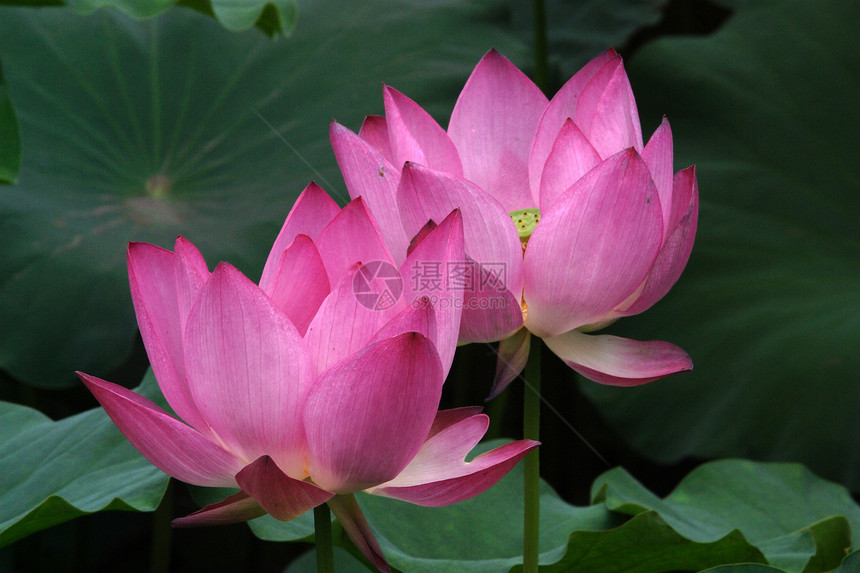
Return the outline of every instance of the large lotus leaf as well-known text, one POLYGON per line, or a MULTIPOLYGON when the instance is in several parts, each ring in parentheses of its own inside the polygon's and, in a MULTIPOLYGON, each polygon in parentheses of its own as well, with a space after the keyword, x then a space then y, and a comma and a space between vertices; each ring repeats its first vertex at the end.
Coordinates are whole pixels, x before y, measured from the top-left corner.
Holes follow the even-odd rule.
MULTIPOLYGON (((671 570, 695 571, 712 565, 726 562, 764 560, 763 556, 736 532, 714 543, 699 543, 683 538, 663 521, 655 512, 646 512, 633 518, 622 526, 608 531, 576 531, 570 535, 567 552, 561 560, 553 564, 541 566, 541 572, 588 573, 660 573, 671 570)), ((490 564, 473 563, 468 568, 462 563, 454 560, 437 564, 415 569, 409 560, 401 560, 401 567, 406 563, 404 571, 508 571, 507 567, 500 567, 490 564)), ((368 570, 362 563, 343 550, 335 549, 336 570, 361 572, 368 570)), ((290 566, 285 573, 315 572, 315 552, 311 550, 290 566)), ((510 572, 522 572, 522 566, 510 568, 510 572)), ((765 567, 762 571, 779 571, 765 567)))
MULTIPOLYGON (((167 485, 168 477, 142 457, 120 432, 102 409, 98 408, 55 422, 33 409, 0 401, 0 547, 32 533, 88 513, 106 510, 153 511, 158 505, 167 485)), ((136 391, 164 405, 156 383, 150 371, 136 391)))
POLYGON ((19 133, 17 119, 3 78, 2 67, 0 67, 0 183, 15 183, 20 165, 20 158, 21 154, 19 133))
POLYGON ((688 475, 669 496, 662 500, 650 492, 623 469, 611 470, 597 479, 592 488, 594 502, 603 502, 613 510, 633 515, 654 510, 676 531, 692 541, 705 542, 716 540, 736 530, 765 554, 769 564, 793 572, 827 571, 836 568, 851 548, 851 531, 860 531, 860 509, 844 487, 821 479, 800 464, 766 464, 742 460, 725 460, 702 465, 688 475))
POLYGON ((0 4, 39 6, 50 6, 69 5, 80 13, 87 14, 106 7, 114 8, 137 18, 148 18, 158 15, 174 6, 185 6, 216 17, 225 28, 234 31, 242 31, 254 25, 269 36, 277 34, 285 35, 290 33, 295 25, 297 14, 296 0, 114 0, 0 0, 0 4))
POLYGON ((856 47, 856 22, 860 21, 860 2, 770 1, 741 3, 735 15, 711 38, 663 39, 643 48, 628 66, 645 126, 655 127, 662 113, 666 113, 673 127, 677 168, 697 163, 702 206, 698 235, 688 269, 664 301, 642 315, 617 322, 613 331, 626 336, 669 340, 687 349, 696 364, 693 372, 636 388, 608 388, 589 383, 581 385, 613 426, 638 450, 666 463, 688 456, 711 457, 731 456, 803 462, 820 474, 860 489, 860 424, 855 423, 860 406, 860 210, 860 164, 856 160, 856 135, 860 130, 860 62, 856 47))
POLYGON ((190 10, 172 10, 142 23, 105 9, 83 18, 65 9, 35 10, 8 8, 0 10, 0 43, 9 89, 19 116, 25 157, 18 186, 0 193, 0 325, 0 366, 19 379, 46 387, 73 384, 72 371, 79 369, 98 375, 121 363, 131 350, 135 329, 125 271, 125 247, 128 240, 147 241, 170 248, 179 233, 193 241, 211 264, 227 259, 251 276, 258 276, 270 245, 298 193, 313 177, 341 201, 346 198, 327 136, 332 116, 357 129, 364 114, 382 112, 381 81, 403 89, 436 112, 449 109, 470 70, 490 45, 517 59, 521 46, 492 24, 499 2, 406 3, 395 0, 359 4, 340 0, 308 3, 304 22, 291 37, 273 42, 255 31, 231 34, 209 18, 190 10))
POLYGON ((742 563, 738 565, 722 565, 701 571, 699 573, 785 573, 782 569, 778 569, 769 565, 761 565, 757 563, 742 563))
MULTIPOLYGON (((697 542, 684 537, 667 524, 656 512, 649 511, 640 513, 620 527, 609 531, 577 531, 570 535, 569 548, 563 559, 549 567, 542 567, 541 571, 556 573, 615 573, 621 571, 628 573, 662 573, 668 571, 696 571, 724 563, 747 562, 764 562, 764 556, 737 532, 731 532, 721 539, 707 542, 697 542)), ((521 573, 522 567, 516 567, 511 571, 521 573)))

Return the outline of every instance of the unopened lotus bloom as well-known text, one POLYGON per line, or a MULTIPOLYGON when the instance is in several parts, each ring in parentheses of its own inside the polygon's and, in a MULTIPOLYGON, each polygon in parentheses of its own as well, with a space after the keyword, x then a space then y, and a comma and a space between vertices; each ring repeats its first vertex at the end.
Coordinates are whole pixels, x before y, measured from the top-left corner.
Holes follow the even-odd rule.
POLYGON ((500 294, 506 304, 486 305, 480 310, 470 309, 467 295, 460 342, 501 340, 494 396, 524 368, 531 334, 537 335, 572 368, 595 382, 629 387, 692 367, 685 351, 664 341, 641 342, 607 335, 588 335, 621 317, 640 313, 662 298, 679 277, 691 253, 698 215, 698 194, 694 167, 673 174, 673 147, 670 126, 665 119, 644 146, 635 100, 620 57, 611 49, 590 62, 563 86, 551 101, 507 59, 492 50, 479 62, 458 98, 446 133, 418 104, 390 87, 384 87, 385 117, 368 116, 358 135, 334 122, 331 129, 332 145, 351 195, 365 198, 391 246, 407 242, 427 219, 440 218, 455 207, 463 212, 466 256, 484 267, 483 277, 494 264, 504 268, 507 288, 500 294))
POLYGON ((454 353, 460 320, 457 289, 412 288, 411 269, 421 263, 463 260, 462 221, 456 210, 421 237, 398 268, 360 198, 341 209, 313 183, 297 200, 269 256, 259 287, 226 262, 210 273, 199 251, 188 241, 179 237, 172 252, 148 244, 132 243, 127 251, 131 291, 140 330, 159 386, 179 420, 132 391, 83 373, 79 375, 122 432, 147 459, 174 478, 200 486, 240 487, 240 492, 173 523, 180 526, 232 523, 268 514, 287 521, 322 503, 328 503, 354 542, 379 569, 389 569, 352 493, 363 491, 428 506, 446 505, 472 497, 496 483, 536 442, 521 441, 508 444, 465 462, 465 456, 483 436, 489 420, 474 407, 437 412, 442 386, 454 353), (373 284, 402 295, 373 301, 373 284))

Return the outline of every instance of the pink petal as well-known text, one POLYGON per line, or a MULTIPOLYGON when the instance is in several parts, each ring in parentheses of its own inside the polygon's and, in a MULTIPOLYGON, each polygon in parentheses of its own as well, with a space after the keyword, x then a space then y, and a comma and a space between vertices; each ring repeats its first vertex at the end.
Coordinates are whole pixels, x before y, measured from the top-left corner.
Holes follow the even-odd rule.
MULTIPOLYGON (((467 409, 458 420, 434 420, 435 432, 430 433, 419 451, 406 467, 393 479, 378 487, 401 487, 425 483, 429 481, 435 481, 437 474, 443 474, 449 477, 465 473, 465 458, 484 436, 489 425, 489 417, 479 411, 467 416, 467 409)), ((375 488, 369 492, 375 493, 375 488)))
POLYGON ((546 108, 538 124, 529 157, 529 175, 532 190, 537 190, 541 188, 541 178, 545 164, 564 122, 569 118, 576 120, 577 103, 580 93, 593 77, 603 68, 608 65, 613 67, 621 64, 620 56, 610 48, 589 62, 569 80, 565 84, 552 99, 546 108))
POLYGON ((410 241, 407 251, 407 256, 411 254, 424 239, 434 230, 439 226, 431 218, 410 241))
POLYGON ((674 178, 673 208, 669 221, 672 229, 666 239, 649 274, 642 292, 633 304, 621 313, 626 316, 637 314, 649 308, 663 297, 677 281, 688 262, 693 246, 697 227, 698 211, 698 190, 694 166, 677 173, 674 178))
POLYGON ((370 340, 369 344, 385 339, 394 337, 409 332, 416 332, 426 337, 432 341, 436 336, 436 312, 428 300, 425 305, 421 300, 409 305, 382 326, 370 340))
POLYGON ((471 418, 480 414, 483 409, 479 406, 470 406, 468 407, 462 407, 438 411, 435 417, 432 425, 427 437, 428 440, 443 430, 468 418, 471 418))
POLYGON ((264 455, 247 466, 236 475, 236 480, 245 492, 255 499, 266 512, 281 521, 288 521, 300 516, 309 510, 331 499, 335 495, 309 482, 295 479, 285 474, 270 457, 264 455))
POLYGON ((368 560, 380 571, 384 573, 390 573, 390 568, 368 522, 365 518, 353 495, 337 495, 327 503, 350 539, 368 560))
POLYGON ((322 373, 308 399, 304 419, 309 451, 308 465, 311 478, 323 488, 338 493, 350 493, 390 480, 400 472, 419 450, 432 424, 441 394, 443 379, 438 356, 431 341, 418 333, 406 333, 373 344, 322 373))
POLYGON ((548 157, 540 180, 539 201, 540 209, 545 210, 549 209, 562 194, 584 175, 602 160, 598 154, 576 124, 568 118, 563 125, 548 157))
POLYGON ((467 264, 459 277, 467 285, 465 289, 459 342, 462 344, 474 342, 491 342, 504 339, 511 335, 523 325, 523 317, 521 306, 521 300, 505 287, 509 269, 504 265, 495 264, 479 265, 467 255, 467 264))
POLYGON ((522 249, 520 239, 507 210, 490 195, 466 180, 410 163, 403 167, 398 193, 398 205, 403 215, 403 221, 407 236, 414 236, 429 220, 442 221, 453 209, 459 209, 463 219, 465 250, 467 255, 485 267, 498 270, 500 274, 504 274, 503 283, 498 287, 511 291, 515 299, 519 300, 522 287, 522 249))
POLYGON ((373 494, 392 497, 420 505, 437 507, 452 504, 478 495, 496 483, 530 450, 540 444, 530 440, 524 440, 505 445, 480 455, 470 462, 465 461, 466 456, 477 444, 485 433, 489 423, 488 417, 482 413, 458 421, 430 436, 410 464, 394 479, 368 491, 373 494))
POLYGON ((284 250, 291 244, 299 234, 305 234, 315 241, 323 230, 337 215, 341 210, 331 197, 317 184, 312 182, 305 188, 296 201, 287 218, 269 254, 260 279, 260 287, 267 291, 271 289, 271 283, 275 278, 284 250))
POLYGON ((447 377, 453 360, 459 334, 463 304, 463 286, 452 282, 450 275, 452 269, 463 266, 465 262, 463 228, 462 218, 459 211, 453 211, 415 247, 401 267, 400 271, 405 284, 409 285, 407 302, 411 304, 423 304, 422 300, 427 299, 435 309, 436 333, 431 338, 439 354, 443 370, 443 378, 447 377))
POLYGON ((620 58, 616 63, 605 66, 595 74, 583 89, 579 96, 574 120, 603 159, 627 148, 632 147, 641 154, 643 150, 642 137, 637 108, 630 84, 620 58))
POLYGON ((323 302, 305 334, 305 341, 311 357, 315 373, 321 373, 366 346, 380 329, 408 305, 402 293, 403 285, 399 271, 391 264, 376 262, 369 265, 356 264, 342 277, 340 282, 323 302))
POLYGON ((153 370, 162 392, 174 411, 189 424, 211 438, 212 434, 194 402, 187 385, 183 351, 182 334, 190 307, 205 279, 199 274, 191 246, 181 248, 180 254, 175 254, 155 246, 144 243, 129 243, 127 257, 130 289, 140 331, 153 370))
POLYGON ((204 258, 196 247, 189 241, 180 236, 175 240, 174 255, 174 266, 180 322, 182 330, 184 330, 187 318, 202 286, 208 279, 210 274, 204 258))
POLYGON ((522 328, 511 336, 500 341, 498 350, 496 371, 494 381, 487 401, 493 399, 505 389, 513 380, 517 378, 524 369, 528 358, 531 336, 527 328, 522 328))
MULTIPOLYGON (((400 180, 399 167, 395 167, 383 154, 370 143, 338 123, 332 122, 330 129, 330 138, 334 152, 348 190, 352 198, 362 197, 378 226, 388 249, 398 264, 404 260, 408 243, 396 202, 396 191, 400 180)), ((384 119, 379 117, 383 128, 384 119)))
POLYGON ((658 192, 662 208, 664 225, 665 240, 673 229, 669 226, 673 204, 672 196, 673 190, 673 142, 671 130, 668 120, 664 117, 660 125, 649 140, 642 153, 642 158, 648 167, 658 192))
POLYGON ((197 431, 164 412, 149 400, 125 388, 86 374, 78 372, 78 376, 101 404, 111 419, 137 450, 148 460, 164 472, 184 482, 203 486, 236 487, 234 476, 243 466, 244 462, 230 452, 217 445, 197 431))
POLYGON ((304 471, 304 442, 300 414, 312 380, 311 368, 304 343, 292 323, 259 288, 232 266, 221 262, 201 292, 200 297, 189 318, 184 338, 186 364, 191 392, 204 417, 226 446, 246 460, 265 454, 272 456, 280 467, 292 475, 301 475, 304 471))
POLYGON ((286 313, 298 331, 299 335, 303 336, 323 301, 331 290, 326 270, 318 251, 311 239, 305 235, 298 235, 290 246, 283 252, 280 263, 264 291, 269 295, 276 306, 286 313))
POLYGON ((388 128, 386 120, 383 116, 370 115, 365 117, 358 135, 381 153, 388 162, 393 163, 394 158, 388 136, 388 128))
POLYGON ((395 166, 399 168, 407 162, 414 162, 430 168, 446 172, 456 176, 463 176, 463 168, 456 148, 447 134, 430 115, 416 103, 393 88, 385 86, 383 92, 387 127, 395 166))
POLYGON ((691 166, 680 171, 674 175, 673 180, 672 210, 668 221, 668 225, 670 232, 674 232, 679 226, 683 225, 686 218, 692 216, 694 220, 692 224, 694 234, 698 213, 699 200, 697 179, 695 166, 691 166))
POLYGON ((367 209, 363 197, 358 197, 350 202, 330 223, 320 234, 315 242, 326 268, 331 285, 337 285, 343 273, 357 262, 366 264, 379 260, 393 265, 393 260, 389 251, 384 242, 379 228, 367 209))
POLYGON ((537 86, 508 60, 492 49, 479 62, 462 91, 454 108, 449 125, 448 133, 460 154, 465 178, 475 183, 498 200, 507 211, 536 207, 530 192, 528 165, 529 152, 538 122, 549 101, 537 86))
POLYGON ((266 511, 252 498, 244 492, 240 491, 215 504, 211 504, 185 517, 174 519, 170 525, 174 527, 187 527, 202 526, 225 525, 247 521, 265 515, 266 511))
POLYGON ((526 325, 533 334, 543 337, 556 335, 578 327, 598 322, 633 293, 647 277, 657 255, 662 238, 662 213, 657 193, 646 166, 637 153, 630 149, 604 161, 571 187, 541 219, 529 241, 524 260, 525 300, 528 306, 526 325))
POLYGON ((685 351, 669 343, 660 341, 637 341, 609 335, 588 335, 574 330, 558 336, 544 339, 548 347, 569 366, 587 378, 602 384, 617 386, 634 386, 643 384, 671 374, 692 369, 692 361, 685 351))

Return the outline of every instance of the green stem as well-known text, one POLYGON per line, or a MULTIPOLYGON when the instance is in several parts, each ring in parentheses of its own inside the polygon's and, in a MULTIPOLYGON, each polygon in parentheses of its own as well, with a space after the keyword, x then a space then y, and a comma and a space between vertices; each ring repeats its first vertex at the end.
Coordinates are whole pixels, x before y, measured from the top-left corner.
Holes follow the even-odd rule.
MULTIPOLYGON (((534 573, 538 572, 540 498, 539 485, 539 449, 537 448, 527 454, 524 461, 524 538, 523 573, 534 573)), ((540 416, 541 356, 542 345, 541 339, 534 336, 525 370, 525 380, 523 416, 523 434, 525 439, 539 440, 540 416)))
POLYGON ((314 518, 317 570, 318 573, 334 573, 333 545, 332 538, 331 517, 329 508, 327 504, 323 503, 314 509, 314 518))
POLYGON ((533 24, 534 36, 533 40, 534 54, 534 80, 536 85, 546 94, 548 87, 548 62, 547 41, 546 24, 543 0, 532 0, 533 12, 533 24))
POLYGON ((488 441, 504 436, 503 425, 509 401, 510 392, 502 392, 491 401, 487 407, 486 412, 490 419, 490 424, 484 438, 488 441))

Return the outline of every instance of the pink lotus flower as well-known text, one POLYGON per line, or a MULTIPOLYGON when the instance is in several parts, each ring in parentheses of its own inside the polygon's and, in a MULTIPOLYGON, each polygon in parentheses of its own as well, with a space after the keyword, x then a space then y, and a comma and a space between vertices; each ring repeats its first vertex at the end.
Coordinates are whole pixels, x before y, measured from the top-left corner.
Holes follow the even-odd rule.
POLYGON ((693 366, 684 350, 663 341, 642 342, 606 335, 588 335, 617 319, 642 312, 662 298, 679 277, 690 255, 697 223, 698 194, 694 167, 673 174, 673 149, 670 125, 665 119, 644 146, 634 97, 620 57, 611 49, 590 62, 563 86, 551 101, 507 59, 492 50, 477 65, 459 97, 446 132, 417 104, 389 86, 384 88, 385 117, 367 117, 358 135, 334 122, 330 130, 333 147, 351 196, 362 196, 379 222, 388 245, 404 245, 428 219, 438 219, 455 207, 463 213, 466 255, 484 268, 475 274, 487 275, 492 264, 505 269, 506 289, 498 294, 505 303, 470 309, 470 298, 488 297, 487 292, 467 293, 460 335, 461 342, 501 340, 494 396, 524 368, 532 333, 544 339, 548 347, 579 373, 600 383, 627 386, 641 384, 693 366))
POLYGON ((341 209, 318 187, 311 184, 299 198, 275 243, 258 286, 229 264, 221 262, 211 274, 197 248, 180 236, 173 253, 142 242, 129 244, 128 262, 131 291, 141 333, 160 389, 182 422, 134 392, 86 374, 78 374, 123 433, 147 459, 168 474, 193 485, 239 487, 242 491, 173 523, 178 526, 232 523, 268 514, 287 521, 322 503, 328 503, 356 545, 383 571, 389 568, 352 494, 361 491, 429 506, 441 506, 467 499, 487 489, 511 469, 537 442, 516 441, 464 462, 465 456, 484 435, 489 420, 474 407, 437 412, 442 386, 453 359, 460 319, 458 289, 413 288, 407 272, 421 262, 462 261, 463 255, 462 221, 455 210, 413 247, 398 268, 360 198, 341 209), (369 300, 374 285, 382 287, 376 300, 369 300))

